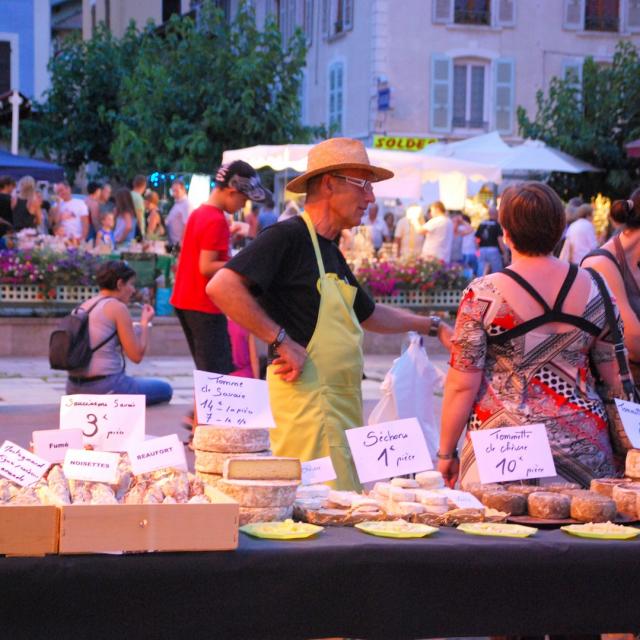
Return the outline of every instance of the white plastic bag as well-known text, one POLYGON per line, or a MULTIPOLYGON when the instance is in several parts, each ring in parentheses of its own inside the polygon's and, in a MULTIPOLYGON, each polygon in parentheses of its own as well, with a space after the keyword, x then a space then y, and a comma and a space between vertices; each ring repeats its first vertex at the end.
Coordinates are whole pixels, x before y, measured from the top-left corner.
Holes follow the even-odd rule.
POLYGON ((440 376, 431 362, 422 344, 422 338, 416 332, 409 332, 409 345, 402 355, 396 359, 381 385, 382 397, 369 416, 369 425, 401 419, 416 417, 421 425, 430 454, 434 460, 439 444, 439 425, 435 424, 433 393, 436 387, 440 387, 440 376))

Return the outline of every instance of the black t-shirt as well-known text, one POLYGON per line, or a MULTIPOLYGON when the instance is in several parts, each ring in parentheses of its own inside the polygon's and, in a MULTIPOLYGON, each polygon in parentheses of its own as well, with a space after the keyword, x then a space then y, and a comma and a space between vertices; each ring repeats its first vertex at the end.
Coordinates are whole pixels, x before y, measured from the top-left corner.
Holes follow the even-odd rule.
POLYGON ((499 248, 498 237, 502 236, 503 234, 502 228, 498 222, 494 220, 487 220, 480 223, 475 235, 479 240, 479 247, 495 247, 499 248))
POLYGON ((13 224, 13 215, 11 205, 11 194, 5 193, 0 193, 0 217, 7 221, 8 223, 13 224))
MULTIPOLYGON (((319 310, 320 296, 317 287, 319 272, 311 238, 303 218, 297 217, 266 227, 248 246, 226 263, 226 267, 247 278, 251 283, 251 291, 267 314, 277 323, 283 327, 293 340, 304 346, 308 344, 314 332, 319 310)), ((361 288, 336 245, 318 234, 318 241, 326 273, 334 273, 358 288, 353 306, 359 322, 366 320, 373 312, 375 304, 371 297, 361 288)))

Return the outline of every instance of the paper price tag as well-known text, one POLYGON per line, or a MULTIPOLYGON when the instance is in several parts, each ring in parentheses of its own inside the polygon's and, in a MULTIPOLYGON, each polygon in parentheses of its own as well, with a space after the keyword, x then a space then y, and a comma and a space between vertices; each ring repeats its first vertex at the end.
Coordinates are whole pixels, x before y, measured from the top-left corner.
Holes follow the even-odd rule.
POLYGON ((68 450, 66 453, 63 468, 65 476, 69 479, 94 482, 102 482, 110 484, 117 483, 119 456, 117 453, 113 453, 80 449, 81 450, 68 450))
POLYGON ((448 498, 459 508, 465 508, 484 509, 484 506, 474 495, 467 492, 445 488, 447 489, 438 490, 442 493, 446 494, 448 498))
POLYGON ((21 486, 28 486, 38 481, 50 466, 48 461, 38 456, 6 439, 0 448, 0 475, 5 478, 21 486))
POLYGON ((144 395, 99 395, 78 394, 62 396, 60 407, 60 429, 82 429, 84 444, 91 444, 95 450, 118 452, 124 452, 133 443, 143 441, 145 436, 145 414, 146 404, 144 395))
POLYGON ((556 471, 544 423, 527 425, 472 431, 470 433, 477 463, 480 480, 483 484, 497 482, 556 476, 556 471))
POLYGON ((416 417, 402 420, 386 422, 358 428, 348 429, 345 433, 349 443, 359 478, 362 483, 432 469, 433 465, 420 425, 416 417))
POLYGON ((301 463, 302 473, 301 483, 304 485, 309 485, 321 483, 336 479, 337 476, 331 460, 330 456, 324 457, 301 463))
POLYGON ((83 434, 81 429, 67 429, 63 430, 44 430, 34 431, 32 435, 34 453, 38 455, 51 463, 56 463, 63 462, 67 449, 81 449, 83 446, 83 434))
POLYGON ((170 435, 147 440, 141 443, 137 443, 128 449, 128 453, 134 475, 138 475, 151 472, 163 468, 171 467, 187 471, 188 469, 184 450, 184 446, 175 433, 170 435))
POLYGON ((630 441, 634 448, 640 448, 640 404, 635 403, 618 399, 615 399, 616 407, 620 416, 624 429, 630 441))
POLYGON ((198 424, 215 425, 245 428, 274 428, 275 424, 270 407, 267 383, 265 381, 194 370, 194 383, 198 424))

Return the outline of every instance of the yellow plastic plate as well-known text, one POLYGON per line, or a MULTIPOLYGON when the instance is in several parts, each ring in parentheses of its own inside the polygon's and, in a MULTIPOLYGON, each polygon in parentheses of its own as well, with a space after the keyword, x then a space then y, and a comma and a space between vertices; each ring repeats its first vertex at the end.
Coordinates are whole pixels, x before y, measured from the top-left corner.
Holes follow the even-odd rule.
POLYGON ((239 530, 254 537, 267 539, 284 540, 309 538, 323 530, 322 526, 315 525, 301 522, 294 522, 291 520, 280 522, 265 522, 248 524, 240 527, 239 530))
POLYGON ((420 538, 430 535, 438 530, 438 528, 423 524, 417 523, 409 523, 403 520, 396 521, 367 521, 353 525, 364 532, 376 536, 401 539, 416 538, 420 538))
POLYGON ((569 525, 561 527, 562 530, 571 535, 584 538, 610 540, 625 540, 634 538, 640 535, 640 529, 626 526, 616 525, 616 530, 598 530, 597 526, 593 524, 583 524, 581 525, 569 525))
POLYGON ((514 524, 483 522, 477 523, 464 523, 459 525, 457 529, 469 534, 485 536, 492 536, 513 537, 522 538, 530 536, 537 532, 537 528, 514 524))

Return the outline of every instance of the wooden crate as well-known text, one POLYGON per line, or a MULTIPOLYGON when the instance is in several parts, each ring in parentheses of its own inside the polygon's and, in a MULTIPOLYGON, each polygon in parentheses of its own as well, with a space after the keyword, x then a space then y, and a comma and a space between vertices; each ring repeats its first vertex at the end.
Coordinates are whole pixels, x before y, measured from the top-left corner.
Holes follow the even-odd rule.
POLYGON ((16 556, 39 556, 58 553, 59 518, 59 510, 56 506, 27 505, 23 506, 0 506, 0 554, 16 556))
POLYGON ((68 505, 61 507, 59 554, 114 552, 233 550, 238 546, 238 524, 239 506, 237 502, 211 487, 206 487, 207 493, 213 504, 88 505, 68 505))

